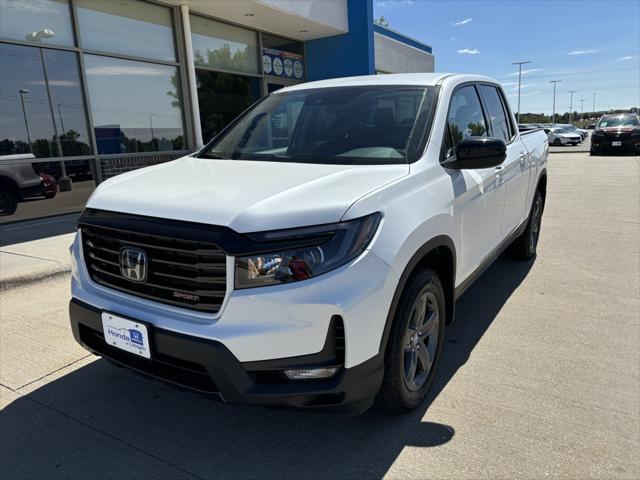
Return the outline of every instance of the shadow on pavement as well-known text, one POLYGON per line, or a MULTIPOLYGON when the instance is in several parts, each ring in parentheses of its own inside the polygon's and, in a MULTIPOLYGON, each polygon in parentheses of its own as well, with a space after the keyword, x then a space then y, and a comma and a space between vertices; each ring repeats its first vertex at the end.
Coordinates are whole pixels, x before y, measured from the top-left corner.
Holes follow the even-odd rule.
POLYGON ((0 223, 0 247, 20 243, 32 241, 64 234, 71 233, 75 231, 79 213, 74 213, 30 220, 24 220, 3 224, 0 223))
POLYGON ((98 360, 13 401, 0 414, 0 460, 6 478, 90 477, 201 477, 244 478, 268 477, 309 478, 382 478, 405 447, 435 447, 447 442, 465 426, 451 426, 425 421, 425 412, 467 359, 509 297, 526 276, 532 265, 500 258, 457 303, 457 321, 447 331, 447 343, 432 392, 424 406, 409 414, 394 416, 374 409, 359 417, 311 415, 249 407, 227 406, 188 392, 179 391, 112 366, 103 360, 98 360))

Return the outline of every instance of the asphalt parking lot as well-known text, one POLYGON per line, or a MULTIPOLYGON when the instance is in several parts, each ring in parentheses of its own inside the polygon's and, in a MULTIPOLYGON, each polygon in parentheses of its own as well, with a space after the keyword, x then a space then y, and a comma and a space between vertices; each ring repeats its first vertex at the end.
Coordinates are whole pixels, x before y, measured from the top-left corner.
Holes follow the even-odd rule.
POLYGON ((373 409, 361 417, 321 416, 225 405, 136 376, 90 355, 74 343, 67 322, 68 281, 65 275, 2 291, 0 331, 0 458, 4 478, 488 478, 640 478, 640 156, 592 157, 582 153, 554 154, 550 156, 548 194, 537 260, 527 264, 501 258, 458 301, 456 323, 446 332, 447 343, 433 391, 425 405, 408 415, 392 416, 373 409))

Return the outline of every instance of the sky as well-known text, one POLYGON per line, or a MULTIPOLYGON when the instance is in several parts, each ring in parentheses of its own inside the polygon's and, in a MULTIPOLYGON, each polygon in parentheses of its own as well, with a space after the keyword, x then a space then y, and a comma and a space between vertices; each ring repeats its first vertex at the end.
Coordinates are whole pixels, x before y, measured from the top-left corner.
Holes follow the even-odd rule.
POLYGON ((556 95, 556 112, 569 111, 572 90, 576 91, 573 95, 573 110, 580 112, 582 98, 585 112, 593 110, 593 92, 596 110, 640 106, 640 0, 474 0, 374 0, 374 19, 384 15, 390 28, 432 46, 436 72, 477 73, 495 78, 501 83, 515 111, 517 103, 518 67, 510 64, 519 61, 533 62, 522 66, 521 111, 551 114, 553 106, 553 80, 558 80, 556 95))

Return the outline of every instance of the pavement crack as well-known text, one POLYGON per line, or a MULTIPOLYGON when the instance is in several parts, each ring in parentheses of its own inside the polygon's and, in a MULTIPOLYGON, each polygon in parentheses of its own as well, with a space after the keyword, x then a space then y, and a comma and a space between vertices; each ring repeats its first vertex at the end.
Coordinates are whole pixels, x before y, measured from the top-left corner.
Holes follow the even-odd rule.
POLYGON ((19 256, 22 257, 26 257, 39 260, 42 260, 55 263, 63 263, 58 260, 51 259, 43 257, 36 256, 25 254, 7 251, 2 249, 0 249, 0 253, 11 255, 19 256))
POLYGON ((93 356, 93 354, 89 353, 73 361, 54 370, 40 377, 28 382, 27 383, 16 388, 16 390, 20 390, 39 381, 48 377, 62 370, 83 360, 89 357, 93 356))

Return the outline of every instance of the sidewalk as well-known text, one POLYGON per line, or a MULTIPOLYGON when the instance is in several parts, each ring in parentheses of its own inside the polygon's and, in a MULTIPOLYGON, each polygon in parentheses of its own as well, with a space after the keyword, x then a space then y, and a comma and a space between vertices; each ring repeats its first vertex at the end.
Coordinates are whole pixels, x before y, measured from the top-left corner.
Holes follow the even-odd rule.
POLYGON ((71 267, 71 261, 69 251, 69 247, 73 241, 75 232, 61 235, 0 247, 0 289, 4 291, 36 281, 44 280, 55 276, 69 274, 71 267))

